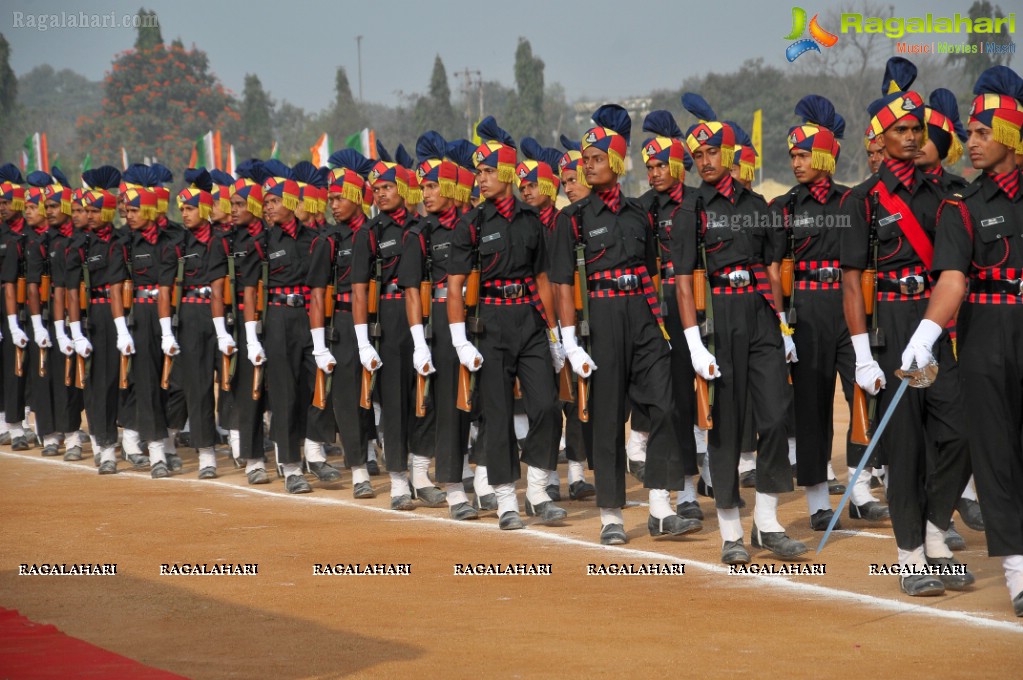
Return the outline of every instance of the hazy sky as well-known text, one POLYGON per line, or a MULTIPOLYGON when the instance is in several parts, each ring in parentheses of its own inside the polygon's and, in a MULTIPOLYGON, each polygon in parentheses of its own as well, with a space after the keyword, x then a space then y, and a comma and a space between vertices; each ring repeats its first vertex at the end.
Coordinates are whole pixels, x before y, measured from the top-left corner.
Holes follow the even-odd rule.
MULTIPOLYGON (((514 85, 513 62, 518 36, 525 36, 546 64, 545 81, 562 83, 569 99, 613 99, 646 94, 655 89, 678 87, 686 77, 711 71, 729 72, 748 58, 762 57, 768 64, 784 65, 785 36, 790 32, 792 2, 716 1, 696 3, 679 0, 587 0, 519 0, 503 3, 457 0, 415 3, 394 2, 223 0, 101 0, 83 10, 90 14, 113 15, 118 22, 144 5, 158 12, 164 40, 178 38, 207 52, 211 67, 228 89, 240 94, 246 72, 257 72, 270 95, 316 112, 332 102, 335 67, 345 65, 354 91, 358 96, 356 35, 362 35, 362 79, 364 99, 394 105, 399 94, 426 91, 435 54, 442 56, 455 97, 461 83, 453 74, 465 68, 482 71, 484 79, 514 85)), ((95 81, 101 79, 115 55, 133 46, 135 28, 60 28, 43 31, 14 25, 17 16, 69 13, 77 16, 85 3, 55 0, 4 0, 0 13, 0 30, 12 45, 11 65, 18 76, 41 64, 72 69, 95 81)), ((925 8, 936 15, 966 14, 972 0, 928 0, 925 8)), ((922 3, 899 1, 881 3, 903 17, 920 15, 922 3)), ((835 3, 800 1, 810 15, 835 3)), ((997 0, 1007 13, 1018 7, 1017 0, 997 0)), ((952 34, 948 40, 967 39, 952 34)))

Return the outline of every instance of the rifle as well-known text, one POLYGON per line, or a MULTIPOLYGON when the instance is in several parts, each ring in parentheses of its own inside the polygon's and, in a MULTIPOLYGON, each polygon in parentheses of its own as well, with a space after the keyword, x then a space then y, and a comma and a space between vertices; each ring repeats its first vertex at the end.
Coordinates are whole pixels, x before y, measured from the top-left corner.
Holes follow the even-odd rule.
MULTIPOLYGON (((266 317, 268 302, 267 291, 269 287, 269 264, 268 260, 264 258, 261 264, 261 277, 258 283, 257 290, 257 297, 256 322, 257 334, 261 334, 262 328, 262 324, 266 317)), ((253 375, 253 381, 251 395, 253 401, 258 401, 261 395, 264 372, 264 365, 254 366, 253 375)))
MULTIPOLYGON (((480 307, 479 302, 481 271, 481 256, 478 245, 480 231, 481 213, 477 212, 474 222, 474 233, 472 258, 475 263, 466 279, 464 301, 465 306, 473 310, 471 314, 466 319, 466 326, 467 332, 475 336, 483 333, 483 325, 479 318, 480 307)), ((465 412, 472 412, 472 395, 475 389, 476 381, 476 374, 463 365, 459 365, 458 389, 456 399, 456 408, 465 412)))
MULTIPOLYGON (((129 329, 134 329, 134 323, 133 288, 132 269, 132 258, 129 256, 126 263, 126 267, 128 271, 128 278, 121 282, 122 296, 122 309, 128 313, 128 317, 126 322, 129 329)), ((120 362, 119 389, 123 390, 128 388, 131 363, 131 355, 121 355, 120 362)))
MULTIPOLYGON (((431 249, 426 242, 424 256, 424 278, 420 284, 420 292, 421 310, 424 323, 424 334, 428 343, 432 340, 433 330, 432 301, 432 260, 431 249)), ((426 416, 426 401, 429 395, 430 381, 429 377, 422 375, 417 371, 416 376, 416 417, 422 418, 426 416)), ((425 231, 429 227, 423 227, 425 231)))
MULTIPOLYGON (((332 263, 329 283, 325 286, 324 299, 324 320, 328 322, 327 330, 325 336, 328 345, 335 340, 334 318, 336 282, 338 274, 337 265, 339 258, 338 247, 334 246, 332 254, 332 263)), ((330 392, 332 384, 332 374, 328 375, 321 369, 317 368, 314 381, 314 389, 312 405, 321 410, 326 408, 327 396, 330 392)))
MULTIPOLYGON (((79 304, 81 312, 84 312, 84 316, 80 320, 83 329, 88 327, 87 321, 91 314, 91 279, 85 257, 81 263, 82 271, 82 280, 79 285, 79 304)), ((88 379, 88 374, 91 367, 91 356, 87 358, 76 353, 76 387, 79 389, 84 389, 88 379)))
MULTIPOLYGON (((871 317, 870 344, 872 349, 884 347, 884 335, 878 324, 878 315, 875 308, 876 298, 876 287, 879 240, 877 234, 878 206, 878 197, 876 193, 872 195, 873 206, 871 211, 868 241, 868 250, 872 253, 870 267, 862 272, 861 284, 866 314, 871 317)), ((868 397, 860 386, 854 384, 851 424, 850 442, 861 445, 869 445, 872 438, 871 425, 876 415, 877 401, 876 396, 868 397)))
POLYGON ((787 313, 787 322, 790 327, 795 326, 797 313, 794 304, 794 273, 795 261, 793 224, 795 208, 795 193, 792 192, 786 205, 785 214, 787 221, 785 225, 787 245, 787 252, 781 263, 781 283, 783 296, 789 298, 787 313))
MULTIPOLYGON (((701 336, 706 337, 708 350, 713 355, 714 349, 713 307, 711 292, 707 290, 707 274, 709 270, 703 227, 703 202, 700 196, 696 208, 696 232, 698 249, 700 253, 703 270, 694 270, 694 293, 696 310, 704 312, 705 321, 701 326, 701 336), (697 279, 699 279, 700 294, 697 293, 697 279)), ((709 430, 713 428, 712 410, 713 400, 713 388, 704 377, 697 374, 695 378, 695 385, 697 401, 697 412, 696 425, 702 429, 709 430)))
MULTIPOLYGON (((177 267, 171 303, 172 304, 171 323, 172 328, 177 329, 178 325, 178 315, 182 295, 184 271, 184 257, 179 257, 177 263, 177 267)), ((174 356, 165 354, 161 376, 161 389, 165 390, 169 389, 169 383, 173 366, 174 356)))
MULTIPOLYGON (((238 338, 237 330, 239 317, 238 302, 234 287, 235 283, 235 261, 234 254, 230 253, 227 259, 228 275, 224 278, 223 295, 226 312, 226 323, 230 325, 232 337, 237 348, 238 338)), ((221 355, 221 392, 231 392, 231 385, 236 369, 238 350, 236 349, 231 355, 221 355)))
MULTIPOLYGON (((580 227, 575 248, 576 258, 576 269, 574 283, 574 295, 579 318, 577 324, 577 336, 582 339, 587 353, 591 352, 588 297, 585 247, 585 243, 582 237, 582 230, 580 227)), ((577 401, 578 418, 580 422, 589 422, 589 379, 579 375, 577 379, 577 401)), ((588 367, 584 364, 583 371, 588 367)))
MULTIPOLYGON (((43 263, 43 272, 40 278, 40 283, 38 287, 40 307, 43 322, 46 323, 50 320, 51 315, 50 304, 50 286, 51 282, 49 257, 45 257, 43 263)), ((44 349, 40 347, 38 373, 39 377, 45 378, 47 374, 47 360, 48 352, 44 349)))
MULTIPOLYGON (((382 332, 379 317, 379 310, 380 298, 383 287, 382 276, 382 258, 377 255, 375 263, 375 275, 369 284, 369 291, 367 301, 367 312, 374 315, 374 321, 368 324, 368 335, 373 338, 374 348, 379 355, 380 339, 382 332)), ((371 371, 363 367, 361 378, 360 407, 367 410, 372 409, 372 394, 376 380, 376 371, 371 371)))
MULTIPOLYGON (((22 256, 18 261, 18 276, 16 280, 16 308, 15 312, 20 323, 24 325, 24 306, 26 302, 26 291, 25 262, 22 256)), ((24 370, 25 348, 15 346, 15 360, 14 364, 15 374, 18 377, 24 377, 24 370)), ((19 244, 19 251, 21 247, 19 244)))

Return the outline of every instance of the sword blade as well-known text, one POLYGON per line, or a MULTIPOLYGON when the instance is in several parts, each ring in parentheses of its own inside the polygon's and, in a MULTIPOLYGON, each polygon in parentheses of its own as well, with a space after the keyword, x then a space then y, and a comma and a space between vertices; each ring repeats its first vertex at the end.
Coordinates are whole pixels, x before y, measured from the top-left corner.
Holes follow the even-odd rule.
POLYGON ((846 489, 837 507, 817 549, 816 554, 820 554, 824 547, 850 497, 855 483, 880 440, 881 436, 907 388, 909 384, 909 378, 902 379, 893 398, 883 416, 869 444, 852 476, 848 481, 846 489))

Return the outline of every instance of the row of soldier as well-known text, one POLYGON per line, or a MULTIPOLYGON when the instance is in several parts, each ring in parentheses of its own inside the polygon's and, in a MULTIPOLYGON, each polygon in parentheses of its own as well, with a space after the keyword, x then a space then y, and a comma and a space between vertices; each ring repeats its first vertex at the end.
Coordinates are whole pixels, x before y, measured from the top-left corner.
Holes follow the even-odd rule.
POLYGON ((667 110, 648 114, 642 151, 651 190, 638 200, 621 192, 632 122, 619 105, 601 106, 579 144, 563 139, 566 153, 524 138, 520 146, 489 117, 478 125, 479 146, 427 132, 418 139, 415 161, 403 150, 374 162, 351 150, 334 153, 327 168, 253 160, 239 165, 236 175, 190 168, 178 199, 183 225, 167 221, 169 171, 159 165, 89 170, 77 191, 58 172, 21 178, 12 165, 1 168, 4 422, 14 449, 29 448, 21 421, 27 392, 44 454, 79 460, 82 404, 100 474, 117 472, 118 425, 131 462, 150 465, 154 479, 182 468, 172 437, 187 421, 202 478, 216 478, 217 418, 251 484, 269 483, 262 438, 266 410, 279 473, 289 493, 311 492, 305 471, 328 483, 341 479, 326 449, 339 435, 356 498, 373 498, 369 440, 382 440, 392 509, 447 505, 452 518, 465 521, 496 510, 502 530, 523 527, 515 486, 526 463, 525 511, 545 524, 561 523, 558 448, 567 449, 570 498, 597 498, 601 544, 624 544, 625 474, 632 469, 649 491, 649 534, 680 537, 703 529, 697 489, 714 499, 725 564, 750 562, 739 513, 741 483, 756 486, 750 543, 783 559, 797 559, 808 547, 788 536, 776 513, 780 495, 803 486, 814 531, 835 523, 829 497, 836 378, 849 402, 850 519, 893 521, 903 591, 916 597, 969 588, 974 578, 949 551, 952 511, 987 532, 989 554, 1001 557, 1016 614, 1023 615, 1023 459, 1021 449, 1023 216, 1019 191, 1023 81, 1005 66, 986 71, 977 83, 967 132, 951 92, 936 89, 927 103, 910 88, 917 72, 910 61, 892 58, 865 137, 875 174, 853 189, 832 182, 845 125, 828 100, 812 94, 799 101, 788 141, 796 186, 769 204, 750 188, 755 152, 746 134, 691 92, 681 102, 699 121, 683 133, 667 110), (876 420, 897 394, 885 385, 898 371, 920 386, 892 411, 871 466, 883 470, 888 507, 871 495, 871 475, 854 476, 876 420), (964 141, 979 178, 969 184, 941 168, 962 156, 964 141), (699 187, 682 184, 688 167, 700 174, 699 187), (468 453, 472 424, 478 424, 472 469, 468 453), (741 476, 743 450, 757 455, 741 476), (556 210, 559 185, 571 203, 556 210), (112 228, 120 208, 128 229, 112 228))

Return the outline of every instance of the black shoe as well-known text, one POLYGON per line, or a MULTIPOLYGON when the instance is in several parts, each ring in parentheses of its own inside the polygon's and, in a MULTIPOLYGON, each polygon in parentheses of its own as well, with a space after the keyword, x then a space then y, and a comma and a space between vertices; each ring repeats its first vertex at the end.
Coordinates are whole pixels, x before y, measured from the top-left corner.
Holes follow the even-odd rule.
POLYGON ((5 432, 0 435, 0 445, 11 445, 11 437, 10 432, 5 432))
POLYGON ((190 432, 186 431, 181 431, 183 432, 178 432, 175 438, 175 445, 178 446, 190 447, 190 432))
POLYGON ((626 544, 628 539, 622 524, 612 523, 602 527, 600 534, 600 543, 603 545, 621 545, 626 544))
POLYGON ((218 476, 216 467, 211 466, 207 466, 199 470, 198 478, 202 480, 212 479, 216 479, 218 476))
POLYGON ((645 471, 645 461, 635 461, 627 459, 627 466, 628 470, 640 483, 644 483, 645 471))
POLYGON ((838 481, 837 479, 828 479, 827 482, 829 495, 838 495, 840 496, 844 494, 846 490, 846 486, 838 481))
POLYGON ((285 478, 285 487, 287 492, 293 494, 302 494, 312 492, 312 488, 302 474, 295 474, 294 475, 290 475, 285 478))
POLYGON ((148 456, 140 454, 125 454, 124 459, 132 465, 133 469, 144 469, 150 467, 150 461, 148 456))
POLYGON ((668 535, 677 536, 698 532, 702 530, 703 526, 701 520, 682 518, 676 514, 660 519, 656 518, 650 514, 648 517, 648 530, 650 535, 655 537, 668 535))
POLYGON ((31 447, 26 436, 19 436, 17 437, 13 437, 11 441, 11 447, 12 451, 22 451, 29 450, 31 447))
POLYGON ((751 543, 753 547, 769 550, 777 556, 783 559, 792 559, 809 551, 806 545, 789 537, 783 532, 761 532, 754 523, 751 533, 751 543))
POLYGON ((117 467, 116 461, 112 461, 108 460, 100 463, 98 471, 99 475, 104 475, 115 474, 118 472, 117 467))
POLYGON ((325 482, 327 483, 339 481, 341 478, 341 472, 327 462, 307 462, 308 470, 314 474, 320 482, 325 482))
MULTIPOLYGON (((812 514, 810 518, 810 525, 813 531, 826 531, 834 515, 834 511, 830 509, 822 509, 812 514)), ((836 521, 834 529, 840 529, 840 521, 836 521)))
POLYGON ((258 485, 270 483, 270 479, 265 469, 266 468, 254 468, 254 469, 246 473, 247 479, 249 485, 258 485))
POLYGON ((714 494, 713 487, 706 484, 701 477, 697 484, 697 493, 702 496, 714 499, 714 494))
POLYGON ((508 511, 500 515, 499 524, 499 528, 502 530, 515 530, 522 529, 524 526, 521 520, 519 513, 515 511, 508 511))
POLYGON ((275 451, 275 446, 273 441, 268 438, 264 437, 263 440, 263 445, 264 453, 271 452, 275 451))
POLYGON ((183 463, 181 458, 175 453, 167 453, 166 455, 167 465, 170 470, 176 472, 181 471, 183 467, 183 463))
POLYGON ((334 444, 324 444, 323 448, 324 450, 324 454, 329 457, 336 457, 342 455, 342 451, 340 447, 334 444))
POLYGON ((950 523, 949 529, 946 533, 944 541, 948 548, 953 551, 961 551, 966 549, 966 544, 965 539, 955 530, 954 523, 950 523))
POLYGON ((957 509, 962 520, 968 527, 976 531, 984 531, 985 525, 980 505, 977 501, 963 498, 960 498, 957 505, 957 509))
POLYGON ((705 518, 704 513, 697 501, 687 501, 678 504, 676 514, 685 519, 694 519, 702 521, 705 518))
POLYGON ((740 473, 739 478, 740 487, 745 488, 756 488, 756 469, 752 469, 744 472, 740 473))
POLYGON ((101 462, 101 454, 98 451, 93 453, 94 466, 99 467, 101 462))
POLYGON ((59 455, 59 449, 57 445, 48 445, 43 447, 41 451, 41 455, 45 457, 51 457, 59 455))
POLYGON ((357 499, 366 499, 375 498, 375 492, 370 482, 365 480, 364 482, 360 482, 354 485, 353 490, 353 497, 357 499))
POLYGON ((474 476, 470 476, 462 479, 462 483, 464 491, 467 495, 471 495, 475 493, 474 482, 474 476))
POLYGON ((862 505, 857 505, 851 501, 849 504, 849 510, 848 514, 851 519, 858 519, 872 521, 882 521, 890 518, 890 513, 887 506, 878 501, 869 501, 862 505))
POLYGON ((552 501, 559 502, 562 500, 560 490, 560 485, 551 484, 546 486, 545 491, 552 501))
POLYGON ((411 497, 414 500, 418 500, 423 503, 426 507, 440 507, 446 504, 446 493, 438 488, 431 486, 420 488, 412 488, 411 497))
POLYGON ((569 496, 571 500, 585 500, 593 497, 596 495, 595 486, 583 480, 579 480, 569 485, 569 496))
POLYGON ((740 539, 736 541, 725 541, 722 546, 721 562, 730 565, 748 564, 750 561, 750 555, 744 546, 743 541, 740 539))
POLYGON ((1023 591, 1013 599, 1014 612, 1017 617, 1023 617, 1023 591))
POLYGON ((477 511, 467 502, 463 502, 449 507, 449 511, 450 517, 454 520, 459 521, 476 520, 479 516, 477 511))
POLYGON ((488 511, 495 511, 498 509, 498 505, 495 493, 491 493, 480 496, 474 496, 473 505, 477 510, 488 511))
POLYGON ((79 446, 75 446, 67 449, 63 457, 63 460, 68 461, 80 461, 83 457, 82 452, 82 448, 79 446))
POLYGON ((945 591, 945 587, 941 580, 936 577, 928 575, 919 574, 917 575, 904 576, 900 578, 900 589, 907 594, 914 597, 921 596, 932 596, 943 595, 945 591))
POLYGON ((410 495, 406 494, 404 495, 396 496, 392 496, 390 500, 390 506, 392 510, 405 511, 411 511, 415 509, 415 506, 410 495))
POLYGON ((374 476, 379 476, 381 473, 377 460, 369 460, 366 465, 367 471, 369 475, 374 476))
POLYGON ((534 505, 526 498, 525 507, 527 516, 536 516, 542 522, 546 524, 560 522, 567 517, 567 511, 557 505, 551 500, 534 505))
POLYGON ((958 591, 966 590, 971 585, 975 582, 975 577, 964 565, 953 557, 943 558, 938 558, 926 557, 927 564, 933 566, 940 566, 945 573, 938 574, 937 577, 947 590, 958 591))
POLYGON ((170 473, 165 462, 160 461, 152 465, 151 470, 151 476, 153 479, 157 479, 169 477, 170 473))

